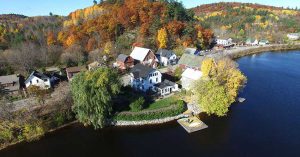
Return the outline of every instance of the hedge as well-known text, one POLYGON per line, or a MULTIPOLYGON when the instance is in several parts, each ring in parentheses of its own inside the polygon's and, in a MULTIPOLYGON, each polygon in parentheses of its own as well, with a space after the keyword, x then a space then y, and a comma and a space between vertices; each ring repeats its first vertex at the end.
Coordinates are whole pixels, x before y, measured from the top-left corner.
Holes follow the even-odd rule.
POLYGON ((126 114, 122 114, 122 112, 118 114, 114 115, 113 120, 120 121, 133 121, 150 120, 159 119, 163 118, 176 116, 184 112, 186 109, 185 103, 181 100, 179 100, 172 105, 168 107, 162 108, 159 110, 153 110, 153 112, 150 111, 152 110, 147 110, 147 112, 142 111, 139 113, 140 112, 135 112, 131 114, 127 112, 126 114))

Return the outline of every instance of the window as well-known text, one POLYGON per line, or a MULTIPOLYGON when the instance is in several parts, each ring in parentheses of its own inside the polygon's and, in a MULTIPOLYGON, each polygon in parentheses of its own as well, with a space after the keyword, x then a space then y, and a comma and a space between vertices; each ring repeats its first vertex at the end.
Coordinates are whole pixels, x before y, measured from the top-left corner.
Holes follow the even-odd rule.
POLYGON ((150 84, 152 84, 152 79, 148 80, 150 81, 150 84))
POLYGON ((39 83, 39 80, 36 80, 37 83, 39 83))
POLYGON ((32 84, 32 81, 30 81, 30 84, 32 84))
POLYGON ((156 82, 158 82, 158 78, 156 78, 156 82))

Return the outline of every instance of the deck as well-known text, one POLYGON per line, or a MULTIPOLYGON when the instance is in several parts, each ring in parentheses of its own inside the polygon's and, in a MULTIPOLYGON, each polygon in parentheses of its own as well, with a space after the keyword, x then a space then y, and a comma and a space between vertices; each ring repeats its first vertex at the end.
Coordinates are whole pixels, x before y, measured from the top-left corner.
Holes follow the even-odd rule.
POLYGON ((189 133, 191 133, 202 130, 206 128, 208 128, 208 126, 199 119, 197 117, 193 116, 194 117, 184 118, 177 120, 178 123, 189 133))

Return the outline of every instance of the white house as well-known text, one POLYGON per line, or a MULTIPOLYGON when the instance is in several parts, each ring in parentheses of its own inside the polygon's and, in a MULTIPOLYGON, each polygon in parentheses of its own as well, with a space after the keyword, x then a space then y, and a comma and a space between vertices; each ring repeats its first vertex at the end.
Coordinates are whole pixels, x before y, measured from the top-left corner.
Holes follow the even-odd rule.
POLYGON ((228 47, 233 45, 232 39, 230 38, 226 39, 217 39, 216 41, 218 46, 219 45, 224 47, 228 47))
POLYGON ((263 46, 269 44, 269 41, 267 40, 260 40, 259 43, 260 46, 263 46))
POLYGON ((29 76, 25 82, 26 87, 28 87, 32 85, 39 86, 40 88, 47 89, 51 88, 56 81, 60 79, 54 76, 51 76, 41 73, 37 71, 33 71, 30 76, 29 76))
POLYGON ((162 79, 162 75, 159 71, 155 69, 141 64, 136 64, 131 70, 130 77, 131 75, 130 83, 133 88, 137 90, 140 90, 145 92, 149 90, 155 91, 155 89, 154 85, 161 83, 162 79))
POLYGON ((175 83, 168 80, 164 80, 164 81, 158 84, 154 85, 156 87, 156 91, 159 92, 160 95, 163 96, 170 94, 173 92, 174 92, 179 90, 178 86, 179 85, 175 83))
POLYGON ((177 56, 176 55, 173 51, 164 49, 159 49, 157 53, 156 54, 157 57, 159 61, 160 65, 164 66, 173 65, 171 64, 176 64, 177 60, 177 56))
POLYGON ((300 33, 289 33, 291 34, 287 34, 287 36, 289 39, 290 40, 299 40, 300 38, 300 33))
POLYGON ((182 88, 187 89, 185 90, 190 90, 191 88, 191 84, 192 86, 193 82, 201 78, 202 76, 202 72, 198 70, 190 69, 192 68, 187 68, 182 74, 181 82, 182 86, 182 88))
POLYGON ((246 40, 246 45, 256 46, 260 43, 259 42, 256 38, 255 40, 250 38, 246 40))
POLYGON ((151 67, 156 68, 157 66, 158 59, 157 58, 152 50, 145 48, 137 47, 136 46, 130 55, 130 57, 132 57, 135 61, 144 65, 150 66, 151 67))

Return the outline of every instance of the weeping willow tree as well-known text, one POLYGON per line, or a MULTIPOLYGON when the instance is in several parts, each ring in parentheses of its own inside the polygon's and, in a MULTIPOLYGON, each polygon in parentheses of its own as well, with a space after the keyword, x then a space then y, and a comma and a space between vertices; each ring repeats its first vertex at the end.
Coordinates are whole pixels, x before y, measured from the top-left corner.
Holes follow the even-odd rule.
POLYGON ((81 73, 75 76, 71 84, 71 88, 74 104, 72 108, 75 113, 78 120, 85 125, 93 125, 95 129, 102 128, 105 126, 107 117, 109 117, 111 113, 112 109, 112 98, 120 92, 121 84, 117 72, 108 68, 99 68, 98 70, 81 73))

